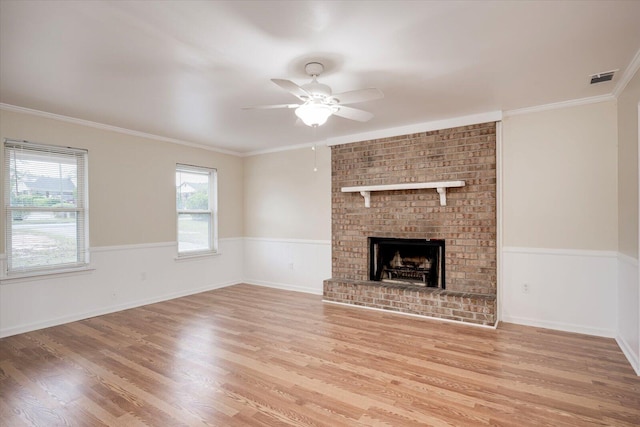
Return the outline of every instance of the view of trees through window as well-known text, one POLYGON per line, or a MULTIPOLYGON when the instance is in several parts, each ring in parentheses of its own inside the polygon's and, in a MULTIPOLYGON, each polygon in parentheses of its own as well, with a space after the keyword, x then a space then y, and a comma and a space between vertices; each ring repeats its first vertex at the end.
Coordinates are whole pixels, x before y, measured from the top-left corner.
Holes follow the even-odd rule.
POLYGON ((176 170, 176 200, 178 224, 178 253, 213 251, 213 201, 211 200, 213 171, 207 169, 184 166, 179 165, 176 170))

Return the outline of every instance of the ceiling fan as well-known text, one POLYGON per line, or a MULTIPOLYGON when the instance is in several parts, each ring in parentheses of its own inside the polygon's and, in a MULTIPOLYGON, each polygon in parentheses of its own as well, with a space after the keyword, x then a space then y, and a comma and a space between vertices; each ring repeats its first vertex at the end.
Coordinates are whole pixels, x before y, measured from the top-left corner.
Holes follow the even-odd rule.
POLYGON ((362 110, 346 106, 347 104, 351 104, 379 99, 384 97, 382 91, 376 88, 369 88, 344 92, 333 95, 330 87, 317 81, 318 76, 324 71, 324 65, 318 62, 310 62, 305 65, 305 72, 312 78, 311 82, 300 86, 290 80, 282 79, 270 79, 274 83, 298 98, 303 103, 267 105, 246 107, 242 109, 273 109, 284 108, 295 109, 295 114, 308 126, 315 127, 323 125, 332 114, 347 119, 365 122, 373 117, 372 113, 362 110))

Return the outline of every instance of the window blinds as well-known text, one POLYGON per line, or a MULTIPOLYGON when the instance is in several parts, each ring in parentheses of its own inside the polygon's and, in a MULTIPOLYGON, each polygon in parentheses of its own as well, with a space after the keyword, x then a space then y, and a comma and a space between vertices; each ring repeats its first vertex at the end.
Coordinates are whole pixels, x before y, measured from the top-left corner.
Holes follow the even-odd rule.
POLYGON ((4 156, 4 184, 7 269, 9 273, 80 266, 88 263, 87 172, 87 150, 38 144, 24 141, 6 140, 4 156))

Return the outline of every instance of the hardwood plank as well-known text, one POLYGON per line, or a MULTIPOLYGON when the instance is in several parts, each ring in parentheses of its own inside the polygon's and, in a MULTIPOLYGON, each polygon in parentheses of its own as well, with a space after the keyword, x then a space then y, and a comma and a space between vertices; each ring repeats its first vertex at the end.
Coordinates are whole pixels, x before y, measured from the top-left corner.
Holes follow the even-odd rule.
POLYGON ((0 416, 2 425, 158 426, 162 425, 215 426, 479 426, 640 426, 640 382, 614 340, 508 324, 492 330, 322 303, 318 296, 245 285, 239 285, 0 339, 0 416))

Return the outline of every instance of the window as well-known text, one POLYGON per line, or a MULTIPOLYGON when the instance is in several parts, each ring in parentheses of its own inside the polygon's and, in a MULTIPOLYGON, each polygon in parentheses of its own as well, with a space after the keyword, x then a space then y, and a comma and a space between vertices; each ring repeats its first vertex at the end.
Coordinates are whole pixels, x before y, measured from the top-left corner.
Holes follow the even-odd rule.
POLYGON ((217 171, 213 169, 184 165, 176 165, 176 198, 177 216, 178 256, 186 256, 217 252, 217 171))
POLYGON ((63 147, 51 146, 19 141, 5 140, 4 163, 4 189, 7 265, 7 274, 52 270, 85 266, 88 262, 87 151, 63 147))

